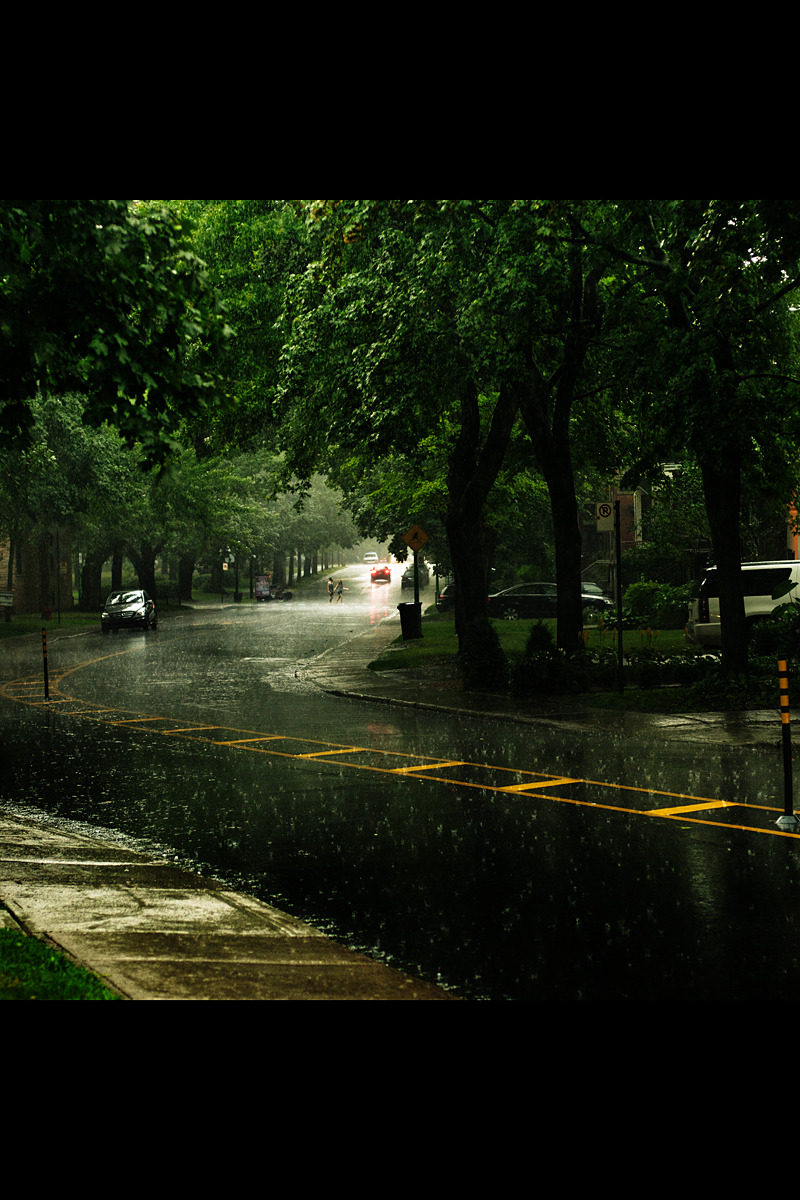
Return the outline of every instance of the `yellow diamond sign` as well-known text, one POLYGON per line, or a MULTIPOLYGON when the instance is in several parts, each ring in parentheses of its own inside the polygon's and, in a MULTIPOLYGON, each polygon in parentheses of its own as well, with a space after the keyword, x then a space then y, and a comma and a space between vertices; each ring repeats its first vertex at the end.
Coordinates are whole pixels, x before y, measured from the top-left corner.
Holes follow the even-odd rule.
POLYGON ((408 546, 414 550, 419 550, 429 540, 427 534, 418 525, 414 525, 407 533, 403 535, 403 539, 408 546))

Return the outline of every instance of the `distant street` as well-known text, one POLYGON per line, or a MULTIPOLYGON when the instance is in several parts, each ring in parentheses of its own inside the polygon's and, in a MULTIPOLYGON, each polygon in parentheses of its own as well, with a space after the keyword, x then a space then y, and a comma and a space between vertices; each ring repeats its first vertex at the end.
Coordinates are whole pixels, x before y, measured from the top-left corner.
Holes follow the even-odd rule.
POLYGON ((329 604, 323 576, 306 599, 185 612, 162 620, 156 632, 55 637, 49 655, 55 695, 48 707, 31 704, 41 667, 41 649, 31 637, 2 645, 0 720, 4 759, 0 803, 111 831, 152 845, 292 912, 350 945, 477 999, 748 999, 800 997, 797 955, 800 840, 776 836, 774 806, 781 803, 781 757, 767 748, 720 747, 614 738, 588 728, 533 727, 347 700, 326 695, 303 677, 303 665, 386 620, 414 591, 400 589, 401 567, 394 566, 391 584, 370 584, 368 567, 334 573, 346 586, 341 603, 329 604), (677 816, 657 821, 643 814, 657 809, 677 816))

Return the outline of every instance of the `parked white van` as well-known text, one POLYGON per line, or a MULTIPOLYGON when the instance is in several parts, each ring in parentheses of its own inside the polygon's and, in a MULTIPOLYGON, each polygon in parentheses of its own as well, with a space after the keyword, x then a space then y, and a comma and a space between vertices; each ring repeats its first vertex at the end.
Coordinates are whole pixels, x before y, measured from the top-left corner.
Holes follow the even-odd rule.
MULTIPOLYGON (((769 616, 778 606, 794 601, 800 603, 800 560, 742 563, 745 616, 750 621, 769 616), (796 585, 789 590, 785 590, 790 583, 796 585)), ((698 598, 690 603, 686 634, 689 640, 704 646, 721 646, 721 630, 717 570, 713 567, 708 569, 700 586, 698 598)))

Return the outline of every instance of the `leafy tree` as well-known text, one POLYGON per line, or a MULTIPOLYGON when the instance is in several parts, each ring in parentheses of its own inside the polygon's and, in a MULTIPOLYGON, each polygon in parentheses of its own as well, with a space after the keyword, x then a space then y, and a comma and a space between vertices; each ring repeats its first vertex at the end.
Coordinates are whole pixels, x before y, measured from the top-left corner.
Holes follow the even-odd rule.
MULTIPOLYGON (((311 260, 305 272, 294 276, 287 291, 281 399, 286 405, 282 442, 288 468, 303 480, 335 459, 403 454, 414 472, 424 474, 423 442, 450 421, 446 525, 457 590, 456 620, 462 654, 473 636, 485 647, 488 556, 483 507, 498 473, 518 413, 510 390, 483 390, 490 378, 472 319, 473 283, 485 258, 486 225, 476 215, 446 201, 324 201, 307 205, 311 260)), ((499 652, 483 664, 483 683, 505 670, 499 652)))
POLYGON ((229 332, 202 264, 188 244, 186 226, 167 208, 141 207, 136 202, 107 200, 3 200, 0 209, 0 443, 26 446, 34 421, 33 402, 36 395, 82 394, 85 398, 84 420, 97 428, 107 421, 116 426, 129 444, 139 443, 145 463, 163 463, 173 446, 172 433, 181 418, 196 417, 222 401, 222 388, 213 368, 213 357, 229 332))
POLYGON ((271 446, 282 414, 276 402, 277 369, 282 345, 278 325, 286 286, 294 272, 304 267, 306 233, 298 202, 281 200, 167 200, 177 219, 191 229, 192 249, 204 263, 208 279, 225 310, 226 318, 236 336, 219 343, 216 365, 233 403, 223 408, 206 407, 188 423, 187 436, 199 454, 229 452, 235 454, 271 446))
POLYGON ((685 447, 699 466, 720 584, 723 668, 728 675, 746 671, 748 659, 748 632, 745 619, 740 566, 742 551, 740 520, 743 493, 749 481, 770 481, 786 503, 796 488, 798 433, 798 382, 795 321, 789 303, 800 287, 800 211, 794 201, 732 200, 609 201, 603 214, 596 213, 579 226, 584 242, 612 255, 628 285, 618 293, 620 315, 627 329, 617 366, 640 397, 639 423, 646 442, 665 457, 677 457, 685 447))
POLYGON ((607 363, 608 321, 605 301, 610 255, 577 236, 578 219, 594 212, 600 201, 511 200, 473 203, 491 230, 491 244, 473 308, 482 314, 475 327, 499 387, 506 390, 519 410, 539 470, 546 483, 551 507, 557 585, 557 644, 567 654, 582 648, 581 543, 575 460, 576 446, 581 446, 583 462, 614 472, 621 449, 612 436, 610 376, 607 363))

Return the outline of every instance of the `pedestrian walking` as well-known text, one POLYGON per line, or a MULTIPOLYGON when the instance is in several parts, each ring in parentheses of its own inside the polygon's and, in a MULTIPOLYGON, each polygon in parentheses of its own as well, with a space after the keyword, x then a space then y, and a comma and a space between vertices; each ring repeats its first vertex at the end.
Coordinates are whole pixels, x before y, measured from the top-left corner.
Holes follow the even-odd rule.
POLYGON ((329 578, 327 586, 329 594, 329 603, 333 602, 334 588, 334 582, 332 578, 329 578))
POLYGON ((350 589, 345 589, 341 580, 339 580, 337 584, 335 589, 337 598, 337 603, 341 602, 342 598, 343 591, 350 589))

